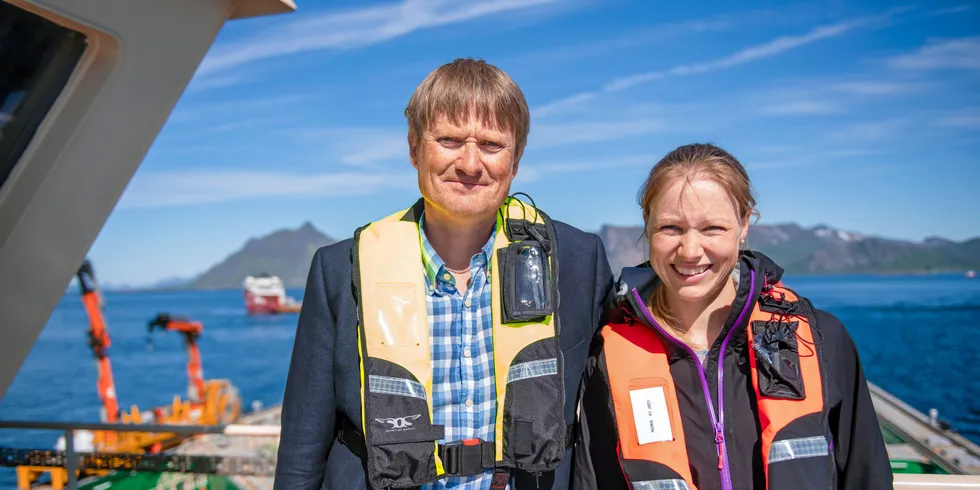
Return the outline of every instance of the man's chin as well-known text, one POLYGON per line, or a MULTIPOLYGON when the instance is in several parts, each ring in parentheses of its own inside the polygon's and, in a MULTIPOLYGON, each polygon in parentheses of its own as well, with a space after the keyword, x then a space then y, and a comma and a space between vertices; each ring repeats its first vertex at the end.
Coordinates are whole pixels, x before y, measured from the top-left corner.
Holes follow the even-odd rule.
POLYGON ((495 213, 503 203, 506 196, 498 199, 487 195, 483 192, 475 193, 459 193, 449 192, 435 197, 429 200, 439 207, 456 216, 476 217, 480 217, 495 213))

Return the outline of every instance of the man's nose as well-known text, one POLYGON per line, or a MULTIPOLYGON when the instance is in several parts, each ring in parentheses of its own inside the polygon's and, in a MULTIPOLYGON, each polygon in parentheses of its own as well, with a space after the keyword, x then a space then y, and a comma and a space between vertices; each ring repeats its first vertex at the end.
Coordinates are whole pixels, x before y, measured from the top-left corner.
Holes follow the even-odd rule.
POLYGON ((459 160, 456 165, 457 170, 468 175, 473 175, 478 174, 482 166, 480 160, 480 150, 477 142, 468 141, 461 147, 462 153, 459 160))

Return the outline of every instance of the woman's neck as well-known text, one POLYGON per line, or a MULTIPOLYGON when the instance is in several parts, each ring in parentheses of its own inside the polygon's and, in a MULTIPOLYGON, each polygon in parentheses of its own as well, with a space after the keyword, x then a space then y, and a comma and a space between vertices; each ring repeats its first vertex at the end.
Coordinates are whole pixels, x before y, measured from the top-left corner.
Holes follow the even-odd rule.
POLYGON ((677 326, 673 328, 673 334, 694 350, 706 350, 715 342, 723 327, 736 297, 736 288, 733 281, 725 281, 722 287, 715 295, 699 302, 684 301, 668 294, 667 300, 672 315, 677 320, 677 326))

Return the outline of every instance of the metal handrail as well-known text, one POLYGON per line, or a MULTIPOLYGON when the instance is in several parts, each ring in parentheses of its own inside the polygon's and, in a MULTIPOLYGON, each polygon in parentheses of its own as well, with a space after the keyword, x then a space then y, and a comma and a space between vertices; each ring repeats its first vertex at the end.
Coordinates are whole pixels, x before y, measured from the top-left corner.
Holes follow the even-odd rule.
POLYGON ((78 462, 74 444, 74 432, 78 430, 126 432, 162 433, 170 433, 186 435, 205 434, 217 434, 229 436, 265 436, 274 437, 280 435, 281 426, 275 425, 227 424, 223 425, 174 425, 152 424, 124 424, 120 423, 52 421, 8 420, 0 420, 0 429, 26 429, 59 430, 64 432, 65 446, 65 463, 68 479, 67 486, 68 490, 77 490, 78 486, 76 473, 78 462))
POLYGON ((174 425, 152 424, 133 424, 81 422, 36 421, 18 420, 0 420, 0 429, 33 429, 56 430, 90 430, 124 432, 176 433, 177 434, 212 434, 269 436, 279 435, 280 429, 278 425, 229 424, 221 425, 174 425))

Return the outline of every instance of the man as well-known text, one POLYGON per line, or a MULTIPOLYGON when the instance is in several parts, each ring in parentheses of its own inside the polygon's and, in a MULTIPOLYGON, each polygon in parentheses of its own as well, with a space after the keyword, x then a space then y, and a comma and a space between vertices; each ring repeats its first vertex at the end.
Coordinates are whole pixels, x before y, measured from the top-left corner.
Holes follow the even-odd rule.
POLYGON ((509 196, 529 132, 529 112, 521 90, 504 72, 482 60, 460 59, 436 69, 418 86, 407 107, 409 155, 423 197, 413 205, 355 231, 353 238, 317 250, 311 265, 286 386, 275 488, 286 490, 389 488, 458 489, 568 489, 577 390, 586 362, 589 343, 599 325, 612 277, 600 239, 553 220, 530 204, 509 196))

